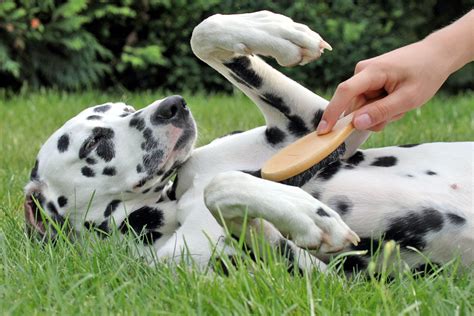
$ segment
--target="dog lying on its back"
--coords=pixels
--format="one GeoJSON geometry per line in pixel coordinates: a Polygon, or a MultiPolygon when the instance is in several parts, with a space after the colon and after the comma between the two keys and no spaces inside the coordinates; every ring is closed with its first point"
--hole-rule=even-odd
{"type": "Polygon", "coordinates": [[[223,219],[232,233],[240,234],[246,212],[249,220],[247,229],[260,231],[269,244],[282,250],[291,265],[296,261],[300,269],[324,268],[331,255],[350,250],[368,250],[370,254],[347,257],[345,269],[364,269],[371,253],[379,247],[381,237],[400,243],[402,259],[413,268],[425,261],[413,248],[417,249],[434,262],[443,264],[460,254],[462,265],[472,264],[474,257],[473,161],[474,143],[440,143],[358,150],[368,136],[368,131],[354,132],[340,149],[333,162],[324,167],[311,169],[283,183],[275,183],[259,178],[260,168],[278,150],[313,130],[319,121],[327,102],[266,64],[258,55],[274,57],[282,66],[304,64],[318,58],[328,44],[316,33],[284,16],[265,11],[247,14],[211,16],[195,28],[191,41],[194,53],[224,76],[254,101],[265,117],[266,126],[220,138],[203,147],[193,150],[196,137],[196,126],[184,98],[173,96],[155,102],[140,111],[122,103],[108,103],[84,110],[54,133],[41,148],[26,188],[25,215],[29,230],[50,237],[56,233],[42,218],[36,200],[52,220],[62,224],[66,220],[74,232],[93,230],[106,238],[115,224],[121,233],[132,231],[138,235],[143,249],[154,249],[159,260],[180,259],[185,252],[199,264],[206,265],[215,249],[231,256],[238,251],[224,242],[224,230],[219,222],[223,219]],[[175,181],[169,179],[177,173],[175,181]]]}

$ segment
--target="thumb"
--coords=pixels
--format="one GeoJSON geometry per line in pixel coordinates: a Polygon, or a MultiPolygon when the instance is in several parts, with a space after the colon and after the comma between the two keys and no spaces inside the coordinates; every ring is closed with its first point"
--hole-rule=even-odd
{"type": "Polygon", "coordinates": [[[368,104],[360,109],[354,113],[353,123],[356,129],[361,130],[366,130],[379,124],[386,121],[390,121],[391,118],[404,112],[406,107],[405,100],[402,93],[398,92],[389,95],[383,98],[368,104]]]}

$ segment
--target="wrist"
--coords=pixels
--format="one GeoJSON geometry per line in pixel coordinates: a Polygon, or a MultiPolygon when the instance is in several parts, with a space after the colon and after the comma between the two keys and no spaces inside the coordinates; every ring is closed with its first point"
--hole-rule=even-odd
{"type": "Polygon", "coordinates": [[[439,61],[443,65],[448,76],[470,62],[474,60],[474,10],[471,11],[452,24],[431,34],[421,41],[422,44],[430,50],[439,61]]]}

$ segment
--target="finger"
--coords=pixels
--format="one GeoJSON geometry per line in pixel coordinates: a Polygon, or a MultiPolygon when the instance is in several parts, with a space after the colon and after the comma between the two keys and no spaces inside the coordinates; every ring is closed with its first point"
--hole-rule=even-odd
{"type": "Polygon", "coordinates": [[[379,89],[381,90],[371,91],[365,92],[365,93],[355,97],[351,102],[351,104],[348,108],[344,113],[344,115],[346,115],[355,111],[363,106],[368,105],[366,104],[371,103],[386,96],[387,94],[385,90],[383,89],[379,89]]]}
{"type": "Polygon", "coordinates": [[[354,116],[353,123],[356,128],[360,130],[364,130],[369,129],[385,121],[389,120],[393,117],[405,112],[405,98],[403,97],[403,93],[397,92],[376,101],[365,106],[359,110],[355,112],[354,116]]]}
{"type": "Polygon", "coordinates": [[[340,116],[350,105],[351,100],[355,97],[367,91],[381,89],[385,83],[385,75],[381,73],[375,74],[369,71],[362,71],[339,85],[337,88],[335,93],[324,113],[321,121],[318,127],[318,134],[324,134],[330,131],[340,116]]]}
{"type": "Polygon", "coordinates": [[[391,121],[396,121],[402,118],[403,118],[406,113],[406,112],[399,114],[394,116],[394,117],[391,118],[391,121]]]}
{"type": "Polygon", "coordinates": [[[380,123],[370,128],[369,130],[374,132],[378,132],[384,129],[385,127],[388,123],[388,121],[387,121],[380,123]]]}

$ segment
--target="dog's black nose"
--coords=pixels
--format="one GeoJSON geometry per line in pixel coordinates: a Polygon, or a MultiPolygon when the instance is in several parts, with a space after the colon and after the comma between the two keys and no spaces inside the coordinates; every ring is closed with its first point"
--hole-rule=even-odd
{"type": "Polygon", "coordinates": [[[175,95],[168,97],[159,104],[158,108],[154,114],[154,118],[160,120],[169,120],[183,112],[187,111],[186,103],[183,97],[175,95]]]}

